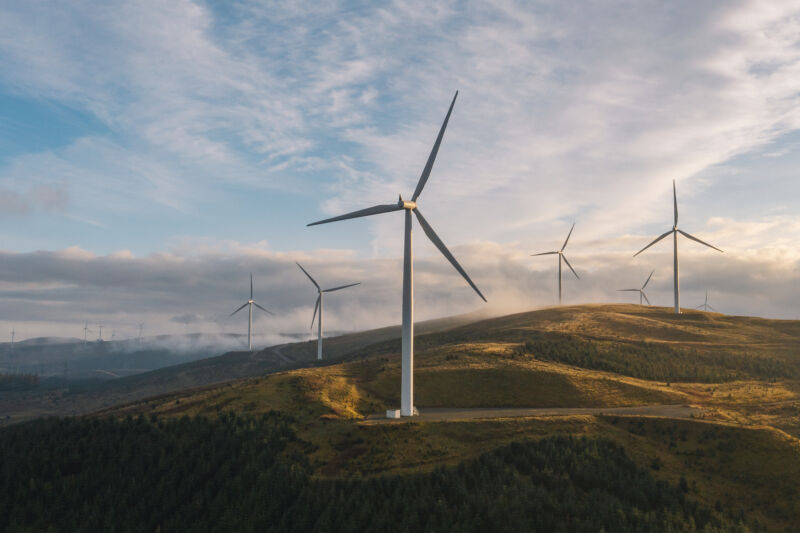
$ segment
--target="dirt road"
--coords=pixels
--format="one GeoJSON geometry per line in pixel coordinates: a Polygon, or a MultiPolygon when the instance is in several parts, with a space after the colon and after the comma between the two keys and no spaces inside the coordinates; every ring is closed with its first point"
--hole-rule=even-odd
{"type": "Polygon", "coordinates": [[[392,420],[385,418],[385,414],[375,414],[368,417],[369,421],[401,422],[406,421],[449,421],[522,417],[552,416],[565,415],[632,415],[655,416],[671,418],[691,418],[702,413],[702,409],[687,405],[646,405],[648,406],[625,407],[612,408],[608,407],[594,408],[435,408],[419,409],[419,415],[414,417],[392,420]]]}

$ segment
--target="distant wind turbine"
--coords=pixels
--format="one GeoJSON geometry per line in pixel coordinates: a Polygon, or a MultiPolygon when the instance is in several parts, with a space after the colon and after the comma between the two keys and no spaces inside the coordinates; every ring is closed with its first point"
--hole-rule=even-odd
{"type": "Polygon", "coordinates": [[[705,294],[705,299],[704,304],[701,305],[696,307],[695,309],[701,309],[701,308],[705,311],[711,310],[715,312],[718,312],[715,308],[708,304],[708,291],[706,291],[705,294]]]}
{"type": "Polygon", "coordinates": [[[250,272],[250,299],[228,316],[233,316],[245,307],[249,306],[248,331],[248,350],[252,351],[251,333],[252,327],[252,307],[254,306],[263,311],[271,315],[275,314],[259,305],[253,298],[253,276],[250,272]]]}
{"type": "Polygon", "coordinates": [[[423,216],[417,206],[417,201],[429,177],[458,94],[456,92],[419,180],[410,201],[404,201],[400,195],[397,203],[380,205],[364,209],[347,214],[308,224],[309,226],[342,220],[398,211],[405,211],[402,323],[401,392],[401,416],[413,416],[416,412],[413,399],[413,265],[412,238],[412,211],[416,217],[425,234],[483,300],[487,301],[472,281],[423,216]]]}
{"type": "Polygon", "coordinates": [[[640,297],[640,305],[642,305],[642,299],[644,298],[648,305],[652,305],[651,304],[644,291],[645,288],[654,274],[654,269],[640,289],[618,289],[618,291],[627,291],[638,292],[640,297]]]}
{"type": "Polygon", "coordinates": [[[102,341],[102,331],[103,327],[102,325],[98,325],[99,331],[98,341],[102,341]]]}
{"type": "Polygon", "coordinates": [[[358,285],[361,283],[354,283],[323,290],[315,280],[298,262],[298,266],[312,282],[318,291],[318,297],[316,301],[314,312],[312,316],[311,327],[313,327],[317,314],[317,310],[319,310],[318,327],[317,359],[322,360],[323,325],[323,293],[328,293],[358,285]]]}
{"type": "Polygon", "coordinates": [[[87,320],[83,329],[84,333],[84,343],[85,345],[88,341],[88,338],[87,333],[93,331],[89,328],[88,327],[88,320],[87,320]]]}
{"type": "Polygon", "coordinates": [[[678,228],[678,212],[676,191],[675,180],[673,180],[674,216],[674,223],[673,228],[669,230],[657,238],[634,255],[634,258],[644,251],[667,236],[673,233],[674,243],[674,313],[680,314],[680,298],[679,275],[678,242],[677,235],[679,233],[688,238],[722,253],[722,250],[703,241],[679,229],[678,228]]]}
{"type": "Polygon", "coordinates": [[[137,322],[138,328],[138,343],[141,343],[142,337],[142,333],[144,325],[144,322],[139,322],[138,324],[137,322]]]}
{"type": "Polygon", "coordinates": [[[562,259],[566,263],[577,279],[581,279],[579,277],[567,259],[563,252],[566,247],[575,225],[574,222],[563,245],[560,250],[533,254],[530,256],[540,256],[557,254],[559,259],[558,266],[558,288],[559,306],[562,302],[562,267],[561,263],[562,259]]]}

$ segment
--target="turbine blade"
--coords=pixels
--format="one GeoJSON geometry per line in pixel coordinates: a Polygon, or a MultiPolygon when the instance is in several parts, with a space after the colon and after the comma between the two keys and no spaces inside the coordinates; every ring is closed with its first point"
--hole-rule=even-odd
{"type": "Polygon", "coordinates": [[[355,283],[337,287],[332,288],[321,291],[325,293],[329,292],[333,292],[342,289],[358,285],[360,285],[360,281],[359,283],[355,283]]]}
{"type": "Polygon", "coordinates": [[[709,307],[712,311],[717,312],[718,312],[713,306],[709,305],[708,304],[708,309],[709,307]]]}
{"type": "Polygon", "coordinates": [[[704,305],[706,304],[702,304],[700,305],[695,307],[695,309],[699,309],[698,310],[706,306],[704,305]]]}
{"type": "Polygon", "coordinates": [[[722,250],[703,241],[681,230],[678,230],[681,234],[688,238],[704,245],[711,248],[724,253],[722,250]]]}
{"type": "Polygon", "coordinates": [[[539,256],[548,255],[557,254],[560,252],[556,251],[551,251],[553,252],[548,252],[533,254],[530,255],[532,256],[539,256]]]}
{"type": "Polygon", "coordinates": [[[652,277],[653,273],[654,275],[654,270],[651,272],[643,286],[642,285],[641,290],[645,290],[644,289],[647,285],[652,277]]]}
{"type": "Polygon", "coordinates": [[[233,316],[247,306],[249,302],[244,304],[229,315],[229,316],[233,316]]]}
{"type": "Polygon", "coordinates": [[[562,254],[562,257],[567,265],[576,277],[577,279],[581,279],[580,278],[575,271],[567,259],[565,255],[562,254]]]}
{"type": "Polygon", "coordinates": [[[433,147],[411,199],[412,202],[415,202],[421,193],[429,177],[436,157],[455,102],[458,95],[458,91],[456,91],[448,111],[433,147]]]}
{"type": "Polygon", "coordinates": [[[250,276],[250,298],[252,301],[253,297],[253,276],[251,271],[250,276]]]}
{"type": "Polygon", "coordinates": [[[314,312],[312,316],[312,319],[310,328],[313,328],[314,322],[316,318],[317,311],[319,307],[320,303],[320,298],[322,297],[318,295],[318,297],[316,301],[314,312]]]}
{"type": "Polygon", "coordinates": [[[274,313],[266,309],[255,302],[253,302],[253,305],[265,312],[269,314],[274,316],[274,313]]]}
{"type": "Polygon", "coordinates": [[[673,230],[669,230],[657,238],[645,247],[635,254],[634,255],[633,257],[635,257],[644,251],[648,248],[655,244],[673,232],[673,230]]]}
{"type": "Polygon", "coordinates": [[[295,262],[298,266],[306,275],[312,282],[319,291],[320,287],[310,274],[298,263],[300,262],[295,262]]]}
{"type": "Polygon", "coordinates": [[[575,224],[574,222],[563,245],[561,249],[562,252],[566,247],[572,232],[574,230],[575,224]]]}
{"type": "Polygon", "coordinates": [[[345,214],[335,217],[307,224],[307,226],[312,226],[336,221],[362,217],[367,216],[395,211],[404,209],[396,204],[383,204],[345,214]]]}
{"type": "Polygon", "coordinates": [[[426,235],[440,251],[450,262],[453,266],[464,278],[480,297],[486,302],[486,299],[464,270],[437,235],[418,209],[413,210],[426,235]]]}
{"type": "Polygon", "coordinates": [[[647,297],[646,293],[643,292],[645,291],[641,291],[641,294],[644,298],[648,305],[651,305],[651,303],[647,297]]]}
{"type": "Polygon", "coordinates": [[[640,289],[619,289],[616,291],[624,291],[637,292],[641,292],[640,289]]]}
{"type": "Polygon", "coordinates": [[[675,180],[673,180],[673,185],[674,207],[674,226],[677,227],[678,221],[678,211],[677,202],[676,189],[675,180]]]}

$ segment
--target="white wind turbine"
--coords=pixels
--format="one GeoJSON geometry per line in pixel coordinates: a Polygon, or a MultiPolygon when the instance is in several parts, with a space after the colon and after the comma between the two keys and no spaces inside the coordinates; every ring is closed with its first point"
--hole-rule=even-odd
{"type": "Polygon", "coordinates": [[[678,228],[678,212],[676,191],[675,180],[673,180],[674,216],[674,223],[673,228],[669,230],[657,238],[634,255],[635,257],[670,234],[673,234],[674,242],[674,313],[680,314],[680,302],[678,244],[677,234],[679,233],[688,238],[722,253],[722,250],[711,245],[679,229],[678,228]]]}
{"type": "Polygon", "coordinates": [[[705,299],[704,304],[701,305],[696,307],[695,309],[701,309],[701,308],[705,311],[711,310],[715,312],[718,312],[715,308],[708,304],[708,291],[706,291],[705,294],[705,299]]]}
{"type": "Polygon", "coordinates": [[[640,296],[640,305],[642,305],[642,299],[646,300],[648,305],[652,305],[651,304],[644,291],[645,288],[654,274],[654,269],[640,289],[621,289],[617,290],[625,292],[625,291],[638,292],[640,296]]]}
{"type": "Polygon", "coordinates": [[[323,325],[323,293],[328,293],[358,285],[361,283],[354,283],[323,290],[314,279],[298,262],[298,266],[312,282],[318,291],[318,297],[316,301],[314,312],[312,316],[311,327],[313,328],[317,313],[319,309],[318,330],[317,355],[317,360],[322,360],[323,325]]]}
{"type": "Polygon", "coordinates": [[[412,211],[426,235],[484,301],[484,297],[420,212],[416,203],[429,177],[458,94],[456,92],[433,147],[410,201],[404,201],[401,196],[397,203],[380,205],[364,209],[347,214],[308,224],[309,226],[342,220],[398,211],[405,211],[403,286],[402,315],[401,400],[401,416],[413,416],[416,412],[413,399],[413,265],[412,238],[412,211]]]}
{"type": "Polygon", "coordinates": [[[84,333],[84,343],[85,345],[88,341],[88,338],[87,333],[93,331],[89,328],[88,327],[88,320],[87,320],[83,329],[84,333]]]}
{"type": "Polygon", "coordinates": [[[567,259],[563,252],[567,245],[569,239],[574,228],[574,222],[563,245],[560,250],[535,254],[531,254],[531,256],[537,256],[557,254],[559,259],[558,266],[558,288],[559,306],[562,302],[562,267],[561,263],[562,259],[566,263],[577,279],[581,279],[579,277],[567,259]]]}
{"type": "Polygon", "coordinates": [[[251,330],[252,332],[252,310],[253,306],[271,315],[275,314],[259,305],[253,298],[253,276],[250,272],[250,299],[229,315],[231,317],[244,308],[249,306],[248,331],[248,350],[252,352],[251,330]]]}

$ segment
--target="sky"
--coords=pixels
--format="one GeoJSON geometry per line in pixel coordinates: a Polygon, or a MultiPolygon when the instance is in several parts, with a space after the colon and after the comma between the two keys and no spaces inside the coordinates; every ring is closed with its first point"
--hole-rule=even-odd
{"type": "Polygon", "coordinates": [[[400,322],[403,216],[396,213],[308,228],[308,222],[412,195],[455,90],[459,95],[428,184],[418,201],[421,211],[488,299],[485,305],[417,228],[414,234],[416,317],[422,319],[473,312],[508,313],[557,304],[557,259],[529,255],[559,248],[573,223],[577,224],[566,251],[581,280],[564,274],[565,303],[638,302],[638,296],[615,289],[639,287],[654,269],[647,295],[655,305],[672,306],[672,245],[666,239],[635,258],[633,254],[672,226],[672,180],[676,182],[682,229],[724,250],[722,254],[685,239],[680,242],[682,303],[685,308],[708,302],[724,313],[800,319],[800,179],[800,1],[660,2],[322,2],[73,1],[0,2],[0,326],[22,338],[54,335],[81,336],[85,320],[130,337],[144,321],[146,333],[244,332],[247,318],[226,316],[248,298],[249,272],[255,273],[256,299],[277,316],[256,315],[259,335],[308,331],[316,294],[294,262],[299,260],[324,285],[363,283],[326,299],[326,329],[351,332],[400,322]]]}

